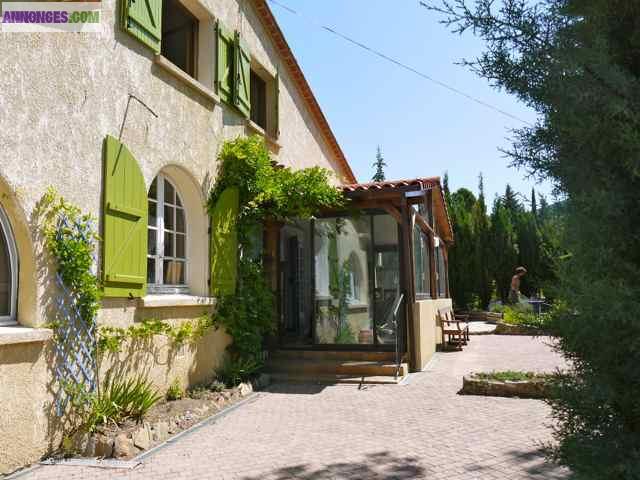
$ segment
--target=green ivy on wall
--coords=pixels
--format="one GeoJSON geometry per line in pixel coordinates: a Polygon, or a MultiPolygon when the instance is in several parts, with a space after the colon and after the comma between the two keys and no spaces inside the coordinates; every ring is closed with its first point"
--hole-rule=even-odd
{"type": "MultiPolygon", "coordinates": [[[[308,219],[324,209],[343,208],[345,201],[342,193],[330,183],[331,172],[320,167],[313,167],[295,171],[274,165],[263,139],[257,135],[247,138],[239,138],[224,144],[219,155],[219,170],[216,182],[211,190],[208,204],[210,213],[214,212],[219,201],[228,189],[237,189],[239,194],[239,206],[236,225],[238,266],[236,291],[232,294],[220,296],[214,323],[228,332],[234,340],[229,351],[236,358],[243,360],[261,360],[263,338],[275,330],[274,313],[274,295],[265,278],[264,268],[259,257],[251,253],[262,251],[258,233],[265,220],[284,222],[296,219],[308,219]]],[[[218,254],[213,250],[212,257],[218,254]]]]}
{"type": "Polygon", "coordinates": [[[84,322],[88,325],[94,324],[101,296],[99,281],[93,270],[95,247],[98,237],[95,229],[96,221],[91,215],[83,214],[79,208],[69,203],[51,187],[46,192],[38,205],[37,213],[41,219],[46,247],[55,259],[57,271],[63,283],[76,298],[76,306],[84,322]]]}

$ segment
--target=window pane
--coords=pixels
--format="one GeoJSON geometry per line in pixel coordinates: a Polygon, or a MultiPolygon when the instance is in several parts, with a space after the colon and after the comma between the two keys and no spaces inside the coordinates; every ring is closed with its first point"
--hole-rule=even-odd
{"type": "Polygon", "coordinates": [[[426,295],[430,295],[430,279],[429,260],[428,237],[425,236],[419,226],[415,225],[414,228],[414,261],[415,283],[416,294],[426,295]]]}
{"type": "Polygon", "coordinates": [[[179,258],[185,258],[185,235],[176,234],[176,257],[179,258]]]}
{"type": "Polygon", "coordinates": [[[166,180],[164,182],[164,202],[167,203],[171,204],[175,204],[175,191],[171,183],[166,180]]]}
{"type": "Polygon", "coordinates": [[[167,230],[174,230],[175,225],[174,222],[174,214],[175,210],[174,207],[164,205],[164,228],[167,230]]]}
{"type": "Polygon", "coordinates": [[[181,208],[183,205],[181,199],[178,193],[176,191],[176,205],[180,206],[181,208]]]}
{"type": "Polygon", "coordinates": [[[316,292],[315,296],[316,306],[316,339],[318,343],[331,344],[374,344],[373,314],[374,310],[373,293],[369,287],[370,283],[369,271],[372,248],[371,241],[371,217],[363,216],[358,218],[342,218],[317,220],[315,232],[316,292]]]}
{"type": "Polygon", "coordinates": [[[164,0],[162,11],[162,40],[161,51],[162,55],[178,67],[191,76],[195,76],[195,68],[197,48],[197,40],[198,20],[177,0],[164,0]]]}
{"type": "Polygon", "coordinates": [[[185,266],[185,262],[172,260],[164,260],[163,264],[164,284],[169,285],[184,285],[185,266]]]}
{"type": "Polygon", "coordinates": [[[170,233],[165,233],[164,236],[164,256],[171,257],[175,256],[174,255],[174,234],[170,233]]]}
{"type": "Polygon", "coordinates": [[[250,114],[251,120],[261,127],[266,130],[267,126],[266,116],[267,105],[266,82],[257,74],[252,69],[250,76],[250,94],[251,110],[250,114]]]}
{"type": "Polygon", "coordinates": [[[184,233],[185,231],[185,225],[184,210],[182,209],[176,209],[176,226],[175,230],[178,232],[184,233]]]}
{"type": "Polygon", "coordinates": [[[1,226],[0,227],[0,316],[6,316],[10,315],[11,297],[11,268],[8,247],[1,226]]]}
{"type": "Polygon", "coordinates": [[[156,263],[154,258],[147,258],[147,283],[151,284],[155,284],[156,282],[155,267],[156,263]]]}
{"type": "Polygon", "coordinates": [[[157,226],[157,203],[149,200],[148,205],[148,225],[151,226],[157,226]]]}
{"type": "Polygon", "coordinates": [[[150,187],[148,198],[157,200],[157,179],[158,178],[154,179],[150,187]]]}
{"type": "Polygon", "coordinates": [[[152,229],[148,229],[148,254],[151,255],[157,255],[157,231],[152,229]]]}

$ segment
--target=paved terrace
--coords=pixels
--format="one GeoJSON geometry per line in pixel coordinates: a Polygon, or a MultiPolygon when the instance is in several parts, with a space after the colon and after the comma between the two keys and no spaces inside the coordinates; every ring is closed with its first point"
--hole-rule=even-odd
{"type": "Polygon", "coordinates": [[[43,466],[20,478],[27,479],[105,479],[110,478],[153,479],[239,479],[252,480],[275,479],[447,479],[451,480],[474,479],[555,479],[570,478],[565,470],[545,464],[539,453],[540,442],[550,441],[549,409],[542,401],[530,400],[458,396],[462,376],[468,372],[511,369],[550,371],[563,364],[562,359],[550,350],[544,339],[487,335],[474,337],[464,352],[438,353],[427,372],[413,375],[408,384],[400,386],[353,386],[277,385],[215,423],[201,429],[147,458],[142,465],[131,471],[62,466],[43,466]]]}

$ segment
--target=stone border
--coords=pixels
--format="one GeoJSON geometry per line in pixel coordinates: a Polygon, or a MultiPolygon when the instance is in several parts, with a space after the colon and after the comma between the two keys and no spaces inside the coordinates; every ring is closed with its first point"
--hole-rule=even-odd
{"type": "Polygon", "coordinates": [[[92,458],[130,460],[143,456],[161,445],[171,442],[186,432],[215,416],[233,408],[241,400],[253,394],[254,390],[259,390],[265,388],[271,383],[270,375],[262,374],[254,381],[241,384],[232,390],[221,392],[219,397],[193,412],[189,412],[153,422],[143,422],[134,429],[111,432],[96,432],[91,434],[87,432],[78,433],[73,440],[73,447],[80,458],[92,458]],[[186,428],[180,426],[185,421],[189,422],[196,421],[186,428]]]}
{"type": "Polygon", "coordinates": [[[547,397],[549,388],[546,382],[542,379],[538,379],[519,381],[500,381],[496,380],[480,379],[471,374],[463,377],[463,387],[458,393],[462,395],[497,396],[498,397],[514,397],[534,399],[541,399],[547,397]]]}
{"type": "Polygon", "coordinates": [[[498,322],[496,328],[493,333],[497,335],[511,335],[534,336],[546,336],[550,334],[540,329],[533,327],[522,325],[515,325],[507,324],[502,322],[498,322]]]}

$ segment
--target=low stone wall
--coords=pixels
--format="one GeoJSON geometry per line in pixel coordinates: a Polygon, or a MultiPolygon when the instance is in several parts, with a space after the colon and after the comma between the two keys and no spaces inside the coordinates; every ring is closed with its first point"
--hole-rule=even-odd
{"type": "Polygon", "coordinates": [[[533,327],[522,325],[515,325],[507,324],[502,322],[498,322],[495,330],[493,334],[504,335],[512,335],[535,336],[544,336],[549,334],[542,330],[533,327]]]}
{"type": "Polygon", "coordinates": [[[521,381],[502,381],[482,379],[470,375],[463,377],[463,389],[458,393],[466,395],[494,396],[501,397],[514,397],[540,399],[548,396],[548,385],[543,378],[521,381]]]}
{"type": "Polygon", "coordinates": [[[468,315],[468,321],[479,321],[492,323],[496,323],[502,320],[503,316],[502,313],[481,311],[474,311],[470,312],[466,311],[460,311],[456,314],[468,315]]]}
{"type": "Polygon", "coordinates": [[[66,451],[61,453],[65,456],[70,456],[94,458],[114,458],[122,460],[128,460],[168,440],[172,437],[190,428],[210,416],[220,412],[257,390],[264,388],[270,384],[270,377],[264,374],[251,383],[242,383],[238,387],[220,392],[208,392],[200,398],[195,399],[187,398],[158,405],[150,411],[145,421],[138,423],[130,422],[121,427],[111,426],[103,427],[93,433],[79,432],[69,440],[67,445],[63,445],[66,451]]]}

